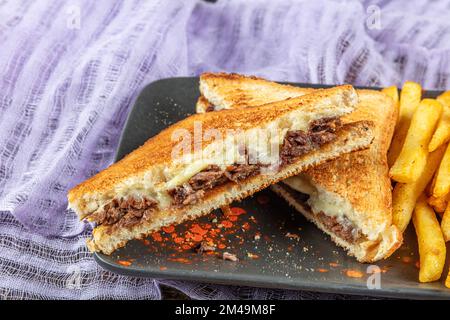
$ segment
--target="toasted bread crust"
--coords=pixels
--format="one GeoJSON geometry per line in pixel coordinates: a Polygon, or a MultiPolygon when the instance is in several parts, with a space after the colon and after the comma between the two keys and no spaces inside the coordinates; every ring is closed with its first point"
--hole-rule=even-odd
{"type": "Polygon", "coordinates": [[[205,97],[201,95],[198,99],[198,100],[196,104],[196,113],[204,113],[209,111],[209,107],[212,106],[209,102],[205,97]]]}
{"type": "Polygon", "coordinates": [[[109,226],[99,226],[93,230],[93,239],[87,241],[90,250],[110,254],[115,250],[123,246],[131,239],[144,237],[152,232],[172,223],[180,223],[186,220],[195,218],[208,213],[212,210],[245,198],[270,185],[302,171],[310,167],[339,156],[343,153],[367,148],[373,139],[373,123],[368,121],[361,121],[345,125],[338,133],[336,141],[326,144],[320,149],[299,157],[295,162],[284,167],[277,173],[266,175],[257,175],[249,178],[239,183],[229,183],[215,188],[209,192],[200,204],[194,204],[179,208],[174,207],[170,210],[155,212],[151,220],[143,222],[128,229],[114,229],[109,226]]]}
{"type": "Polygon", "coordinates": [[[374,142],[369,149],[345,155],[334,161],[330,161],[305,172],[310,178],[314,184],[319,185],[328,191],[335,193],[348,200],[355,210],[356,218],[363,228],[374,229],[381,225],[392,225],[392,201],[391,184],[388,174],[388,168],[386,155],[396,122],[396,111],[391,101],[383,93],[369,90],[359,91],[360,102],[355,112],[344,118],[344,122],[358,121],[369,118],[375,122],[375,137],[374,142]]]}
{"type": "Polygon", "coordinates": [[[200,76],[200,91],[202,95],[198,102],[196,107],[197,113],[205,112],[208,105],[216,105],[223,109],[228,109],[240,107],[257,106],[265,104],[269,102],[285,100],[314,92],[315,90],[311,88],[301,88],[288,85],[283,85],[268,81],[264,79],[252,76],[245,76],[238,74],[216,73],[205,73],[200,76]],[[255,91],[259,94],[254,94],[255,91]]]}
{"type": "MultiPolygon", "coordinates": [[[[355,212],[354,218],[363,229],[370,230],[389,228],[392,223],[392,196],[386,155],[391,141],[398,115],[392,100],[382,92],[371,90],[357,90],[360,102],[353,113],[342,118],[344,123],[369,119],[375,121],[375,140],[369,149],[344,155],[335,160],[327,162],[306,171],[305,173],[312,181],[316,185],[349,201],[355,212]]],[[[280,91],[286,90],[286,95],[293,97],[299,96],[309,93],[308,89],[282,85],[262,79],[255,79],[243,76],[217,74],[214,76],[209,74],[200,78],[200,85],[208,95],[199,100],[196,107],[198,112],[205,110],[205,106],[213,102],[207,98],[212,96],[216,102],[224,103],[220,108],[236,108],[253,107],[260,103],[276,101],[280,91]],[[246,87],[245,94],[240,93],[240,87],[246,87]],[[220,83],[220,88],[213,87],[220,83]],[[251,84],[257,82],[253,88],[251,84]],[[236,98],[232,96],[235,92],[236,98]],[[264,92],[261,96],[259,92],[264,92]]]]}
{"type": "Polygon", "coordinates": [[[371,263],[379,260],[388,258],[393,253],[401,246],[403,239],[402,234],[396,226],[392,225],[388,228],[384,239],[380,239],[373,241],[366,241],[360,244],[353,244],[341,238],[326,228],[326,226],[320,222],[312,212],[308,206],[293,195],[296,191],[281,183],[270,186],[272,190],[287,201],[294,208],[305,216],[305,218],[315,224],[318,228],[331,237],[332,240],[339,246],[346,250],[349,255],[355,257],[359,262],[366,263],[371,263]]]}
{"type": "MultiPolygon", "coordinates": [[[[354,112],[342,118],[344,123],[369,119],[373,120],[376,125],[374,142],[370,149],[345,155],[334,161],[330,161],[307,171],[306,174],[311,178],[313,183],[339,195],[348,200],[356,210],[362,215],[361,220],[370,228],[380,224],[390,225],[392,217],[392,205],[391,184],[388,175],[388,168],[386,155],[393,133],[397,117],[397,111],[394,107],[393,102],[383,93],[373,90],[358,90],[359,104],[354,112]]],[[[243,108],[245,104],[252,103],[251,95],[255,95],[255,92],[247,93],[247,100],[240,100],[240,105],[231,108],[243,108]]],[[[297,90],[300,95],[305,94],[304,88],[290,87],[293,89],[288,93],[292,94],[297,90]]],[[[277,89],[281,90],[286,86],[269,82],[268,87],[281,86],[277,89]]],[[[245,77],[233,75],[232,79],[238,78],[240,82],[245,81],[245,77]]],[[[202,106],[206,102],[202,101],[198,104],[202,106]]],[[[273,99],[267,91],[266,96],[273,99]]],[[[264,84],[263,79],[257,80],[264,84]]]]}
{"type": "MultiPolygon", "coordinates": [[[[194,137],[194,127],[200,123],[203,131],[211,129],[217,130],[224,138],[229,130],[244,130],[260,127],[294,110],[302,110],[313,113],[316,109],[315,105],[327,100],[331,109],[335,103],[343,99],[346,106],[354,103],[347,100],[357,99],[353,87],[347,85],[324,90],[318,90],[311,94],[279,102],[275,102],[250,109],[223,110],[218,113],[195,114],[169,127],[150,139],[143,145],[118,162],[70,190],[68,194],[69,203],[86,194],[107,191],[113,185],[133,175],[138,175],[159,166],[166,166],[172,162],[172,151],[179,141],[172,138],[176,132],[185,132],[194,137]]],[[[203,148],[212,141],[203,141],[203,148]]],[[[194,150],[194,139],[192,139],[191,150],[194,150]]]]}

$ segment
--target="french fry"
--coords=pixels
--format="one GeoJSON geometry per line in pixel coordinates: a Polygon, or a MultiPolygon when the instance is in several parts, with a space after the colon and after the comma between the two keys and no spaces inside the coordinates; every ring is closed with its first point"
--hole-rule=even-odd
{"type": "Polygon", "coordinates": [[[440,165],[436,173],[436,179],[434,183],[433,190],[433,196],[437,198],[441,198],[450,192],[450,145],[448,145],[440,165]]]}
{"type": "Polygon", "coordinates": [[[414,82],[406,81],[401,91],[400,97],[399,108],[399,114],[398,121],[395,132],[388,154],[388,162],[390,168],[394,163],[400,153],[412,119],[413,115],[420,103],[422,91],[420,84],[414,82]]]}
{"type": "Polygon", "coordinates": [[[431,196],[427,199],[427,203],[438,213],[443,213],[446,209],[448,202],[447,195],[440,197],[437,198],[433,196],[431,196]]]}
{"type": "Polygon", "coordinates": [[[427,205],[424,194],[419,199],[416,205],[413,216],[413,223],[417,234],[420,260],[419,282],[430,282],[438,280],[441,276],[444,268],[446,255],[446,247],[443,235],[434,211],[427,205]]]}
{"type": "Polygon", "coordinates": [[[447,205],[447,207],[442,218],[441,225],[441,229],[444,236],[444,239],[446,242],[450,240],[450,205],[447,205]]]}
{"type": "MultiPolygon", "coordinates": [[[[427,187],[427,194],[428,196],[432,196],[433,192],[432,192],[434,188],[436,180],[436,176],[435,174],[433,178],[427,187]]],[[[445,149],[444,147],[444,151],[443,156],[445,153],[445,149]]],[[[438,164],[438,168],[436,170],[438,169],[440,164],[438,164]]]]}
{"type": "Polygon", "coordinates": [[[390,175],[394,181],[405,183],[410,183],[416,181],[420,176],[425,168],[428,154],[428,145],[437,123],[442,113],[442,104],[433,99],[423,99],[413,116],[411,123],[400,154],[390,170],[390,175]]]}
{"type": "Polygon", "coordinates": [[[437,99],[444,106],[442,115],[435,132],[430,142],[429,147],[429,152],[431,152],[438,148],[441,145],[447,143],[450,139],[450,91],[446,91],[446,92],[440,95],[437,99]]]}
{"type": "Polygon", "coordinates": [[[449,288],[450,288],[450,270],[449,272],[446,279],[445,284],[446,287],[449,288]]]}
{"type": "Polygon", "coordinates": [[[431,180],[440,163],[445,151],[446,146],[441,146],[435,151],[429,154],[425,168],[421,176],[415,182],[406,184],[401,183],[397,183],[393,191],[393,197],[392,201],[393,207],[393,224],[397,226],[402,232],[404,232],[410,221],[417,200],[431,180]]]}

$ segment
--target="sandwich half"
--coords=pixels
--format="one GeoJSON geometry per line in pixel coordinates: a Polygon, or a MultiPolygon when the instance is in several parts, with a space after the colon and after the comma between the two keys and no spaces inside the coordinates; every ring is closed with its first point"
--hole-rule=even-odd
{"type": "MultiPolygon", "coordinates": [[[[359,262],[373,262],[390,256],[402,243],[402,234],[392,223],[392,196],[386,156],[393,133],[397,117],[397,112],[391,99],[379,91],[371,90],[358,90],[359,102],[354,112],[343,117],[343,122],[347,124],[370,119],[375,122],[374,141],[368,149],[343,155],[338,158],[308,169],[300,174],[288,178],[270,187],[274,191],[323,231],[328,234],[335,243],[347,250],[348,254],[355,257],[359,262]]],[[[205,112],[215,110],[253,107],[259,104],[273,102],[280,98],[293,98],[312,93],[314,89],[284,85],[262,79],[234,74],[208,73],[200,76],[200,87],[201,95],[196,106],[196,112],[205,112]]]]}
{"type": "Polygon", "coordinates": [[[351,113],[357,103],[357,95],[352,86],[342,86],[331,89],[321,90],[304,96],[253,108],[245,108],[193,115],[167,128],[118,162],[70,190],[68,194],[69,206],[82,218],[94,223],[92,239],[88,240],[88,247],[93,251],[109,254],[132,239],[141,238],[165,226],[198,217],[220,207],[248,196],[259,190],[315,165],[349,152],[367,148],[373,139],[372,122],[366,120],[342,126],[340,119],[343,115],[351,113]],[[255,138],[262,132],[260,142],[255,144],[255,138]]]}

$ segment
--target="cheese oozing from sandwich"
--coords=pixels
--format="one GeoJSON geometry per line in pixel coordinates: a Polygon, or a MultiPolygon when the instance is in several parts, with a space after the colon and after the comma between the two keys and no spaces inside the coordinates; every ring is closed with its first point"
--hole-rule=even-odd
{"type": "MultiPolygon", "coordinates": [[[[283,182],[294,190],[310,196],[306,202],[314,215],[323,215],[327,217],[332,217],[338,223],[344,227],[350,229],[354,239],[360,237],[359,230],[356,226],[356,224],[348,218],[351,217],[354,210],[351,204],[342,197],[327,191],[311,182],[307,175],[302,174],[285,179],[283,182]]],[[[373,239],[370,239],[370,234],[368,238],[371,240],[378,238],[378,234],[373,234],[373,239]]]]}
{"type": "MultiPolygon", "coordinates": [[[[231,134],[226,138],[210,144],[199,154],[189,154],[185,157],[174,160],[185,166],[168,180],[164,187],[167,191],[186,182],[192,177],[203,170],[210,165],[217,165],[224,170],[226,166],[246,161],[238,150],[242,146],[251,155],[255,156],[254,161],[260,164],[272,164],[278,160],[280,147],[288,130],[296,130],[307,131],[312,120],[308,117],[294,119],[291,114],[274,122],[270,123],[265,127],[248,130],[247,132],[231,134]]],[[[165,172],[169,175],[174,171],[167,167],[165,172]]]]}

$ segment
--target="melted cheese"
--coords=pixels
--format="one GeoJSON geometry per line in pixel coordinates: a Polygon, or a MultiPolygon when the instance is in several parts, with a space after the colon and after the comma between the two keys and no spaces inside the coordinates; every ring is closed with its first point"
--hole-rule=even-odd
{"type": "Polygon", "coordinates": [[[167,182],[165,186],[166,190],[170,190],[186,182],[193,176],[199,172],[205,169],[208,165],[209,164],[205,161],[199,160],[187,166],[176,176],[167,182]]]}
{"type": "Polygon", "coordinates": [[[314,186],[302,175],[298,175],[296,176],[290,177],[282,181],[291,188],[295,190],[304,194],[310,195],[317,191],[316,190],[314,186]]]}
{"type": "MultiPolygon", "coordinates": [[[[201,154],[197,155],[202,159],[197,158],[192,154],[178,160],[187,165],[181,171],[176,173],[174,177],[169,177],[169,181],[164,185],[163,189],[168,190],[172,189],[186,182],[193,176],[203,170],[209,165],[217,165],[223,169],[228,165],[238,163],[242,163],[243,156],[238,153],[239,145],[245,144],[245,147],[249,154],[251,163],[276,164],[279,159],[279,150],[281,145],[288,130],[307,130],[311,119],[306,115],[303,117],[294,116],[297,114],[293,113],[268,124],[264,127],[251,129],[245,132],[230,132],[224,140],[220,140],[210,144],[202,150],[201,154]]],[[[169,174],[172,170],[166,168],[169,174]]]]}
{"type": "Polygon", "coordinates": [[[291,177],[283,181],[283,182],[296,191],[309,195],[307,202],[314,214],[321,212],[329,216],[336,217],[339,221],[343,221],[343,218],[350,212],[354,210],[350,203],[338,195],[329,192],[311,183],[307,176],[301,174],[297,176],[291,177]]]}
{"type": "Polygon", "coordinates": [[[318,191],[313,193],[310,197],[307,202],[310,207],[314,213],[322,212],[329,216],[332,216],[337,218],[339,222],[350,212],[354,210],[350,203],[343,198],[337,195],[324,191],[318,191]]]}
{"type": "Polygon", "coordinates": [[[133,176],[116,185],[108,194],[103,194],[99,197],[92,197],[88,195],[74,206],[86,215],[99,209],[114,198],[125,198],[131,195],[135,197],[148,197],[156,200],[159,204],[159,208],[163,209],[169,207],[172,200],[168,191],[186,182],[195,175],[210,165],[217,165],[224,170],[228,165],[244,162],[238,150],[243,142],[250,157],[250,163],[277,164],[279,160],[279,150],[288,130],[307,130],[312,116],[304,113],[300,118],[297,112],[293,112],[268,124],[264,127],[251,129],[245,132],[227,132],[226,138],[222,140],[217,140],[209,144],[198,154],[189,154],[180,159],[172,161],[172,165],[168,166],[160,172],[161,177],[165,182],[154,184],[153,175],[159,173],[151,172],[145,173],[144,176],[133,176]]]}

